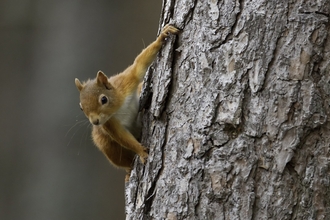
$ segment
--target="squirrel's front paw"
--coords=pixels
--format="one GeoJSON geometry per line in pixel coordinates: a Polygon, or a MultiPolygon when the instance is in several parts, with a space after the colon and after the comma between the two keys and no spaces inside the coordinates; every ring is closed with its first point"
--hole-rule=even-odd
{"type": "Polygon", "coordinates": [[[171,34],[177,34],[180,30],[173,26],[169,24],[168,24],[162,29],[161,34],[161,36],[163,40],[169,36],[171,34]]]}
{"type": "Polygon", "coordinates": [[[140,160],[142,164],[146,164],[145,163],[148,157],[148,149],[146,148],[145,147],[141,153],[139,153],[140,160]]]}

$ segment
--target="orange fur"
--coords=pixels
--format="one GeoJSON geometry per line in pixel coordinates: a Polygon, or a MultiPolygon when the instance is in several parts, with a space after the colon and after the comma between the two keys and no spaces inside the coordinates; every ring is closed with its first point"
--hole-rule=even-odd
{"type": "Polygon", "coordinates": [[[132,164],[135,154],[139,155],[141,163],[145,163],[148,155],[147,149],[140,144],[137,140],[140,134],[140,126],[138,114],[138,98],[141,91],[143,78],[148,67],[152,63],[166,38],[170,33],[174,34],[178,33],[178,29],[170,25],[166,25],[157,39],[141,52],[134,61],[134,63],[121,73],[110,78],[107,77],[103,72],[99,71],[95,79],[82,83],[77,79],[75,79],[76,86],[80,92],[80,104],[82,109],[89,120],[93,124],[92,137],[95,144],[106,156],[114,166],[126,169],[128,178],[132,164]]]}

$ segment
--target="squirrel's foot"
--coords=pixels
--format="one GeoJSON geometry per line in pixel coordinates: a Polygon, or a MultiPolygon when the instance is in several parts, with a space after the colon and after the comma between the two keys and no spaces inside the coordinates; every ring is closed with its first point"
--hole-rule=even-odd
{"type": "Polygon", "coordinates": [[[143,151],[138,154],[140,158],[141,163],[144,164],[145,164],[146,161],[148,157],[148,149],[147,148],[143,148],[143,151]]]}
{"type": "Polygon", "coordinates": [[[164,40],[171,34],[177,34],[180,30],[173,26],[169,24],[165,25],[160,34],[161,39],[164,40]]]}

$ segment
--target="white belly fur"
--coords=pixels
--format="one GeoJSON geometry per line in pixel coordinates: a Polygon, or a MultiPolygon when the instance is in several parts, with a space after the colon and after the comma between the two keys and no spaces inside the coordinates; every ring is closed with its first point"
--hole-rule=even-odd
{"type": "Polygon", "coordinates": [[[124,127],[132,133],[136,138],[139,137],[140,133],[141,126],[140,123],[138,116],[139,100],[137,95],[136,93],[126,97],[126,98],[123,104],[120,108],[114,115],[114,117],[118,119],[124,127]]]}

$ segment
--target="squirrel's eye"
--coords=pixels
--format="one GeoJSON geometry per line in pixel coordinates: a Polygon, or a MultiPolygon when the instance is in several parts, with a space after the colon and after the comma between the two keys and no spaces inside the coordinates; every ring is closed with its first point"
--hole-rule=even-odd
{"type": "Polygon", "coordinates": [[[107,103],[108,102],[108,98],[106,96],[102,96],[101,99],[101,104],[103,105],[107,103]]]}

